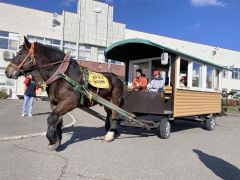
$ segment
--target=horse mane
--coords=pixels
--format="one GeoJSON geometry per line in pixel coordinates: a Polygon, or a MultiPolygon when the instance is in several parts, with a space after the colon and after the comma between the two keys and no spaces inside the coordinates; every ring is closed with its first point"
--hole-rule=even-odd
{"type": "Polygon", "coordinates": [[[46,53],[47,55],[55,58],[56,59],[62,59],[64,58],[66,54],[61,50],[57,48],[50,45],[47,45],[36,42],[35,44],[36,46],[41,48],[45,55],[46,53]]]}

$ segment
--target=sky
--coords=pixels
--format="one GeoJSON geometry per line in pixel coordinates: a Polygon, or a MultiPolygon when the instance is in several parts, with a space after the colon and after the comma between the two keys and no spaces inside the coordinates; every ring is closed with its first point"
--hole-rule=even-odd
{"type": "MultiPolygon", "coordinates": [[[[104,2],[108,3],[114,7],[114,21],[126,24],[127,28],[140,31],[174,38],[198,43],[233,50],[240,51],[240,0],[101,0],[104,2]]],[[[76,12],[77,6],[77,0],[0,0],[0,2],[4,2],[8,3],[50,12],[56,12],[61,14],[63,9],[72,12],[76,12]]]]}

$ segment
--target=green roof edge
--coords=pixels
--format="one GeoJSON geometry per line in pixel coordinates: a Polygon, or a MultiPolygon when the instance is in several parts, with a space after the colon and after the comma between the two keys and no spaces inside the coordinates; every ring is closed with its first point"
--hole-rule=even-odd
{"type": "Polygon", "coordinates": [[[157,47],[163,50],[165,50],[179,55],[186,58],[194,60],[198,62],[210,65],[218,68],[223,69],[230,71],[232,71],[231,69],[227,68],[211,62],[210,61],[199,58],[196,57],[182,52],[180,51],[175,50],[166,46],[165,46],[152,42],[151,41],[139,38],[130,38],[132,39],[127,39],[116,42],[107,47],[104,52],[106,58],[106,55],[109,51],[118,46],[123,44],[132,43],[140,43],[149,45],[157,47]]]}

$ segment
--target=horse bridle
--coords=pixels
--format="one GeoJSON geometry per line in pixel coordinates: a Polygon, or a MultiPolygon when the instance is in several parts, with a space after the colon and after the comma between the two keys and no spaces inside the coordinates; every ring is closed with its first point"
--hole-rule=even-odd
{"type": "Polygon", "coordinates": [[[51,63],[39,66],[37,66],[36,59],[35,60],[34,50],[35,44],[33,43],[31,43],[31,46],[29,50],[27,47],[26,48],[28,49],[28,53],[23,60],[19,65],[17,65],[11,62],[8,64],[10,64],[15,67],[24,74],[25,71],[27,71],[35,69],[39,69],[47,67],[53,65],[58,64],[62,63],[61,64],[58,69],[45,83],[48,85],[52,83],[54,81],[58,79],[57,73],[64,73],[67,69],[70,61],[70,57],[68,53],[65,56],[63,60],[58,61],[51,63]],[[29,68],[27,69],[23,69],[23,66],[29,63],[33,63],[34,67],[29,68]],[[26,62],[26,61],[30,55],[31,59],[29,62],[26,62]]]}
{"type": "Polygon", "coordinates": [[[19,70],[23,72],[24,71],[22,67],[27,64],[32,62],[35,67],[36,65],[36,61],[34,55],[34,49],[35,45],[36,44],[32,43],[30,49],[29,49],[26,47],[28,49],[28,53],[23,60],[19,65],[17,65],[11,62],[8,64],[10,64],[15,67],[19,70]],[[25,63],[29,56],[31,57],[31,60],[29,62],[25,63]]]}
{"type": "Polygon", "coordinates": [[[37,65],[34,53],[35,43],[31,43],[31,46],[29,50],[26,46],[25,47],[27,48],[28,52],[28,53],[23,60],[19,65],[17,65],[11,62],[8,64],[10,64],[22,72],[31,70],[35,69],[39,69],[47,67],[53,65],[62,63],[63,60],[55,61],[57,62],[49,63],[44,65],[38,66],[37,65]],[[28,63],[33,63],[34,67],[32,67],[27,69],[23,69],[23,66],[27,64],[30,64],[28,63]],[[26,62],[26,61],[30,55],[31,59],[29,62],[26,62]]]}

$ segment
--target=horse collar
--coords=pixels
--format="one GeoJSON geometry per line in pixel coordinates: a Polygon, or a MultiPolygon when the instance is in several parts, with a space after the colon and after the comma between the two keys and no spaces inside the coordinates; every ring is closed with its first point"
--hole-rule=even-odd
{"type": "Polygon", "coordinates": [[[66,54],[61,64],[57,70],[45,83],[47,86],[54,82],[55,81],[59,79],[59,78],[58,74],[61,73],[65,73],[68,67],[70,62],[70,58],[69,54],[66,54]]]}

